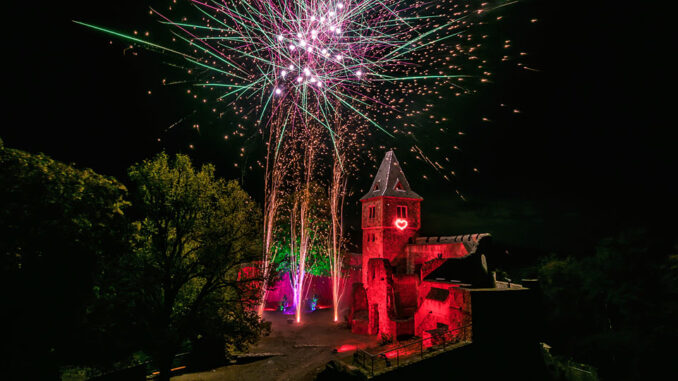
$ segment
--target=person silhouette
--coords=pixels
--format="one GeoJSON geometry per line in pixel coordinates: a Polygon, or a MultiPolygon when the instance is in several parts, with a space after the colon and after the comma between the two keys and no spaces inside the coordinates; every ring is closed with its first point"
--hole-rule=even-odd
{"type": "Polygon", "coordinates": [[[315,311],[317,308],[318,298],[317,294],[314,294],[311,300],[310,305],[310,309],[311,311],[315,311]]]}

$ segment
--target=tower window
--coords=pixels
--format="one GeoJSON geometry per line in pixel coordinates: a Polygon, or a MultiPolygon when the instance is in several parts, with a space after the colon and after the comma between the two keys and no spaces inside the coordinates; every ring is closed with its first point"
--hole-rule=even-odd
{"type": "Polygon", "coordinates": [[[371,221],[372,220],[376,217],[376,207],[374,206],[369,206],[368,209],[368,217],[371,221]]]}
{"type": "Polygon", "coordinates": [[[372,190],[377,191],[380,189],[380,183],[381,182],[377,181],[374,186],[374,189],[372,190]]]}
{"type": "Polygon", "coordinates": [[[396,209],[396,214],[397,218],[407,218],[407,206],[397,206],[396,209]]]}
{"type": "Polygon", "coordinates": [[[395,186],[394,189],[400,191],[404,191],[404,187],[403,187],[401,182],[399,181],[398,181],[395,186]]]}

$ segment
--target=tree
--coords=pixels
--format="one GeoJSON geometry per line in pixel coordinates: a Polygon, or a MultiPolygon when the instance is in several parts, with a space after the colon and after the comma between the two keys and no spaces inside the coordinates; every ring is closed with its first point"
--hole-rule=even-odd
{"type": "Polygon", "coordinates": [[[600,376],[611,379],[658,379],[660,374],[673,374],[676,370],[668,371],[669,367],[675,367],[674,354],[664,349],[671,348],[678,336],[675,324],[678,314],[678,289],[676,281],[678,277],[677,243],[672,232],[666,233],[631,229],[611,238],[604,239],[598,244],[594,255],[578,259],[572,258],[561,259],[549,257],[540,268],[540,277],[548,314],[548,338],[556,350],[600,368],[600,376]]]}
{"type": "Polygon", "coordinates": [[[300,318],[305,306],[305,299],[311,279],[308,275],[319,276],[330,276],[330,265],[326,252],[327,248],[323,243],[327,240],[329,228],[329,221],[327,207],[327,199],[322,187],[315,183],[308,183],[308,188],[305,183],[300,190],[285,195],[281,198],[272,248],[274,254],[273,268],[277,274],[288,273],[291,288],[293,292],[291,304],[295,309],[295,317],[300,318]]]}
{"type": "Polygon", "coordinates": [[[229,345],[242,346],[256,339],[265,325],[251,308],[258,300],[243,300],[242,285],[236,278],[241,265],[258,258],[260,251],[260,211],[252,200],[235,181],[228,182],[214,177],[214,166],[205,165],[199,170],[195,169],[187,156],[178,155],[172,160],[164,153],[130,168],[129,175],[134,187],[134,205],[140,219],[135,224],[133,264],[138,268],[136,281],[138,285],[137,318],[145,335],[145,345],[155,359],[160,369],[160,379],[168,380],[172,360],[176,352],[186,340],[201,335],[223,334],[229,345]]]}
{"type": "Polygon", "coordinates": [[[90,169],[81,170],[54,160],[42,154],[31,154],[0,145],[0,294],[3,305],[0,317],[4,323],[3,344],[8,350],[1,358],[8,363],[2,371],[10,374],[19,373],[21,378],[27,377],[23,371],[30,369],[33,376],[42,379],[58,379],[58,366],[65,363],[91,360],[100,349],[90,346],[86,323],[89,319],[89,307],[96,296],[94,291],[97,275],[104,267],[104,259],[118,256],[125,251],[125,239],[126,221],[123,212],[129,204],[125,199],[126,188],[115,179],[98,174],[90,169]]]}

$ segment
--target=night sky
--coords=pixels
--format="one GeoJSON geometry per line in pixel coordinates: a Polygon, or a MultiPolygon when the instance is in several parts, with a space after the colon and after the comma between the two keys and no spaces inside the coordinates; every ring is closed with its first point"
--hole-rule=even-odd
{"type": "MultiPolygon", "coordinates": [[[[674,89],[664,82],[670,77],[671,63],[659,58],[669,45],[660,42],[663,24],[650,19],[650,10],[611,1],[609,6],[590,1],[527,1],[501,9],[502,20],[489,23],[483,28],[490,36],[483,51],[491,59],[505,55],[504,41],[511,40],[510,54],[527,53],[524,59],[507,63],[492,60],[493,80],[472,96],[447,99],[442,112],[467,133],[457,143],[462,150],[455,157],[458,175],[453,182],[444,181],[397,142],[382,141],[385,147],[394,147],[413,189],[424,197],[422,234],[439,235],[492,232],[497,240],[515,249],[579,253],[590,249],[599,238],[627,228],[670,224],[676,197],[675,121],[663,118],[673,106],[670,102],[674,89]],[[536,71],[515,66],[520,61],[536,71]]],[[[238,158],[238,145],[223,140],[225,124],[185,95],[185,87],[163,88],[159,85],[164,77],[180,78],[162,55],[138,49],[124,50],[126,44],[73,23],[76,19],[128,32],[164,29],[148,13],[148,1],[78,1],[41,3],[9,2],[4,17],[21,21],[22,26],[5,27],[5,84],[5,118],[0,134],[6,146],[50,155],[54,158],[124,179],[126,167],[162,150],[189,153],[198,162],[214,162],[221,176],[243,180],[245,188],[261,201],[260,172],[243,172],[231,164],[238,158]],[[181,118],[187,119],[172,129],[166,129],[181,118]],[[200,133],[191,126],[198,122],[200,133]]],[[[370,183],[368,169],[353,182],[354,197],[347,212],[352,229],[358,229],[356,200],[370,183]]],[[[419,137],[423,146],[434,144],[424,131],[419,137]]],[[[251,137],[249,144],[257,144],[257,137],[251,137]]]]}

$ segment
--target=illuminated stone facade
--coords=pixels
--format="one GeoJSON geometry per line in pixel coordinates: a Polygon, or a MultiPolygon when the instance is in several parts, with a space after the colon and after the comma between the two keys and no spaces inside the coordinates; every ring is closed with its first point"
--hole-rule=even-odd
{"type": "Polygon", "coordinates": [[[423,198],[412,190],[393,152],[389,151],[385,156],[369,191],[361,198],[363,239],[361,283],[353,284],[353,302],[349,318],[353,332],[373,335],[382,334],[394,338],[415,335],[426,338],[427,332],[434,329],[454,329],[470,323],[471,315],[471,298],[467,287],[491,284],[484,257],[476,252],[481,240],[488,238],[487,234],[446,237],[416,237],[421,225],[420,206],[423,198]],[[437,275],[435,279],[431,279],[431,274],[437,275]],[[445,274],[454,274],[454,279],[445,274]]]}

